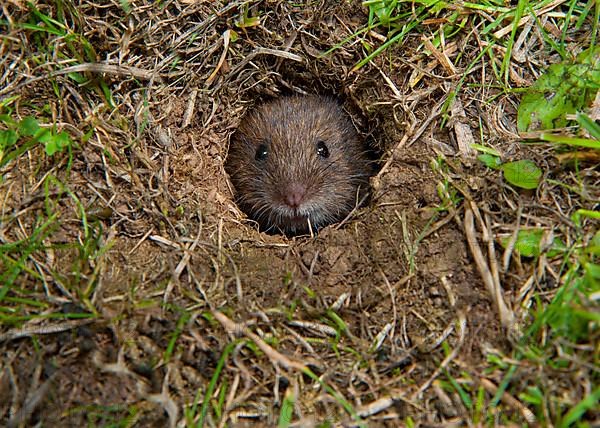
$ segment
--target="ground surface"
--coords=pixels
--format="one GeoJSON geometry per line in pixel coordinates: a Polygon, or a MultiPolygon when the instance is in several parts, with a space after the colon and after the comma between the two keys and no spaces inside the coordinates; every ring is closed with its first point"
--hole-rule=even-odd
{"type": "MultiPolygon", "coordinates": [[[[247,8],[241,3],[181,2],[135,5],[128,12],[116,3],[97,8],[86,2],[62,11],[73,33],[83,35],[95,51],[88,55],[81,40],[49,37],[57,51],[82,50],[83,63],[97,62],[125,66],[109,70],[75,69],[87,81],[81,84],[60,73],[31,83],[28,79],[55,70],[29,57],[37,39],[15,25],[1,46],[12,61],[26,65],[1,95],[20,94],[19,115],[45,110],[75,137],[78,147],[49,159],[37,147],[3,167],[1,242],[15,242],[32,235],[48,217],[53,220],[40,246],[20,254],[28,265],[9,294],[19,311],[28,312],[18,296],[44,303],[37,316],[19,325],[3,324],[1,392],[1,424],[84,426],[133,426],[193,425],[209,401],[204,422],[214,426],[273,425],[286,416],[281,407],[295,400],[290,419],[301,427],[324,422],[351,424],[359,415],[371,426],[396,426],[412,422],[424,426],[477,421],[478,413],[465,407],[458,394],[445,388],[449,378],[481,390],[486,404],[505,377],[487,364],[490,355],[510,355],[512,339],[474,261],[465,233],[466,210],[475,212],[476,240],[488,259],[502,258],[502,248],[484,240],[482,223],[496,236],[509,236],[517,224],[549,226],[559,234],[569,224],[544,223],[568,196],[567,189],[516,191],[503,182],[499,173],[482,167],[462,145],[464,128],[511,159],[532,158],[552,169],[552,160],[541,147],[524,148],[515,132],[516,97],[485,85],[491,77],[486,61],[467,69],[479,52],[474,37],[452,42],[444,49],[458,71],[453,75],[423,50],[421,35],[416,33],[355,72],[351,68],[365,56],[366,44],[379,45],[377,30],[343,42],[367,22],[367,9],[359,3],[322,2],[296,6],[286,2],[258,2],[247,8]],[[317,236],[289,238],[263,234],[236,208],[223,166],[229,137],[244,113],[259,101],[294,93],[317,93],[337,96],[381,159],[372,182],[371,201],[343,224],[325,228],[317,236]],[[440,114],[442,106],[465,72],[467,80],[448,115],[440,114]],[[258,14],[260,26],[238,26],[245,12],[247,21],[258,14]],[[76,314],[92,314],[93,318],[76,319],[76,314]]],[[[544,295],[556,286],[550,275],[535,276],[540,265],[525,258],[500,267],[504,297],[517,326],[524,325],[533,287],[544,295]]],[[[510,395],[487,414],[489,424],[523,423],[530,414],[510,395]]],[[[16,23],[32,12],[11,1],[4,11],[16,23]]],[[[525,87],[536,77],[518,64],[513,70],[525,87]]],[[[41,13],[58,19],[57,7],[38,3],[41,13]]],[[[525,383],[536,381],[525,366],[519,374],[525,383]]],[[[44,59],[67,67],[61,55],[44,59]]],[[[566,182],[570,172],[553,170],[566,182]]],[[[573,387],[573,403],[583,393],[573,387]]]]}

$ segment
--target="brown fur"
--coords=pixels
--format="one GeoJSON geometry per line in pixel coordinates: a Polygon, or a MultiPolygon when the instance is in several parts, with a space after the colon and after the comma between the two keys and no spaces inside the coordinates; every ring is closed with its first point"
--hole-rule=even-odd
{"type": "Polygon", "coordinates": [[[364,145],[349,119],[338,104],[331,99],[314,96],[293,96],[280,98],[260,106],[245,116],[231,139],[228,157],[225,166],[235,189],[238,205],[250,217],[257,221],[264,230],[289,234],[301,234],[341,220],[351,211],[366,193],[370,168],[364,145]],[[290,206],[288,202],[293,195],[301,202],[296,206],[290,206]],[[261,153],[268,152],[264,160],[257,155],[257,148],[261,153]]]}

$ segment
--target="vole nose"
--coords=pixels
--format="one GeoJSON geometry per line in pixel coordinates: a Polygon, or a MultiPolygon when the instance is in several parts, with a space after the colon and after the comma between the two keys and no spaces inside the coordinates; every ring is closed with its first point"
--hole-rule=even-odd
{"type": "Polygon", "coordinates": [[[302,202],[306,193],[306,186],[299,183],[293,183],[287,186],[284,198],[286,204],[292,208],[298,208],[302,202]]]}

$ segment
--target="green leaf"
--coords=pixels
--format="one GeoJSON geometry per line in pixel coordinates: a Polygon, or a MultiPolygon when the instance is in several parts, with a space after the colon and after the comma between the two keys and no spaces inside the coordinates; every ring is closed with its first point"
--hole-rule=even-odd
{"type": "Polygon", "coordinates": [[[519,131],[525,131],[537,129],[552,129],[567,126],[567,120],[566,115],[574,113],[591,104],[600,85],[600,45],[594,49],[589,49],[578,56],[575,63],[561,63],[551,65],[544,74],[540,76],[523,97],[518,110],[517,124],[519,131]]]}
{"type": "Polygon", "coordinates": [[[61,132],[55,135],[51,135],[50,138],[45,138],[45,145],[46,155],[51,156],[58,152],[62,152],[64,148],[71,145],[72,141],[69,136],[65,131],[61,131],[61,132]]]}
{"type": "MultiPolygon", "coordinates": [[[[8,114],[0,114],[0,122],[2,122],[8,126],[9,127],[14,128],[16,125],[16,123],[14,119],[8,114]]],[[[2,107],[0,102],[0,108],[2,107]]]]}
{"type": "Polygon", "coordinates": [[[501,161],[499,157],[489,154],[482,154],[477,157],[477,159],[489,168],[494,169],[498,169],[501,165],[501,161]]]}
{"type": "Polygon", "coordinates": [[[576,119],[579,124],[589,132],[591,136],[600,141],[600,125],[594,121],[588,116],[582,113],[578,113],[576,119]]]}
{"type": "Polygon", "coordinates": [[[131,10],[131,6],[129,1],[127,0],[120,0],[120,4],[125,13],[129,14],[131,10]]]}
{"type": "Polygon", "coordinates": [[[547,256],[551,258],[568,253],[569,249],[566,245],[563,240],[557,237],[553,240],[551,247],[550,245],[550,247],[547,252],[547,256]]]}
{"type": "Polygon", "coordinates": [[[585,271],[590,277],[591,278],[595,280],[600,280],[600,265],[595,264],[591,263],[585,263],[584,265],[585,271]]]}
{"type": "Polygon", "coordinates": [[[521,161],[509,162],[500,166],[504,174],[504,178],[512,185],[526,189],[536,189],[539,183],[542,175],[541,169],[533,162],[529,160],[519,160],[521,161]]]}
{"type": "Polygon", "coordinates": [[[244,5],[243,12],[235,23],[236,26],[243,29],[248,28],[255,27],[260,25],[260,16],[252,16],[254,17],[249,16],[250,10],[247,5],[244,5]]]}
{"type": "Polygon", "coordinates": [[[383,0],[371,5],[371,9],[377,17],[383,26],[389,26],[395,10],[397,2],[397,0],[383,0]]]}
{"type": "Polygon", "coordinates": [[[472,401],[469,395],[461,385],[448,373],[444,371],[451,385],[460,397],[463,403],[468,410],[472,409],[473,405],[472,401]]]}
{"type": "Polygon", "coordinates": [[[571,215],[571,218],[574,223],[579,227],[581,224],[581,219],[582,217],[586,218],[590,218],[596,220],[600,220],[600,210],[594,210],[578,209],[576,212],[571,215]]]}
{"type": "MultiPolygon", "coordinates": [[[[542,250],[541,246],[544,235],[544,229],[526,229],[518,231],[517,238],[515,245],[515,249],[520,256],[527,257],[536,257],[540,255],[542,250]]],[[[511,237],[507,237],[500,240],[503,248],[507,247],[511,237]]]]}
{"type": "MultiPolygon", "coordinates": [[[[515,250],[520,256],[527,257],[537,257],[545,250],[547,255],[550,258],[567,253],[569,249],[560,238],[555,237],[550,245],[545,238],[545,231],[542,229],[522,229],[524,230],[519,230],[515,244],[515,250]]],[[[501,246],[506,249],[512,237],[502,237],[500,241],[501,246]]]]}
{"type": "Polygon", "coordinates": [[[57,145],[55,140],[53,139],[52,139],[46,143],[45,146],[45,150],[47,155],[50,156],[54,155],[55,153],[59,151],[58,145],[57,145]]]}
{"type": "Polygon", "coordinates": [[[21,135],[28,136],[33,136],[37,133],[40,128],[38,121],[34,117],[28,116],[21,120],[19,124],[19,131],[21,135]]]}
{"type": "Polygon", "coordinates": [[[53,136],[50,130],[48,129],[43,128],[35,135],[35,140],[39,142],[46,143],[52,140],[53,136]]]}
{"type": "Polygon", "coordinates": [[[72,145],[72,141],[69,135],[66,131],[61,131],[61,132],[55,135],[55,139],[61,151],[65,148],[72,145]]]}
{"type": "Polygon", "coordinates": [[[9,147],[13,146],[17,141],[18,137],[15,131],[11,130],[4,130],[0,131],[0,150],[4,150],[9,147]]]}

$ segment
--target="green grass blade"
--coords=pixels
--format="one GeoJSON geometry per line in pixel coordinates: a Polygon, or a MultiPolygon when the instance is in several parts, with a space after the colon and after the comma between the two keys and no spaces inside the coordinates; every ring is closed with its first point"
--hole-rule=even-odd
{"type": "Polygon", "coordinates": [[[563,428],[567,428],[571,426],[580,420],[584,414],[589,410],[598,409],[598,404],[600,400],[600,387],[597,387],[592,393],[587,396],[576,405],[569,410],[561,422],[559,427],[563,428]]]}
{"type": "Polygon", "coordinates": [[[207,414],[210,402],[210,398],[214,391],[218,380],[229,355],[233,350],[236,345],[235,343],[230,343],[225,347],[221,356],[218,362],[205,394],[204,397],[200,413],[200,417],[197,423],[197,428],[200,428],[204,426],[204,422],[207,414]]]}

